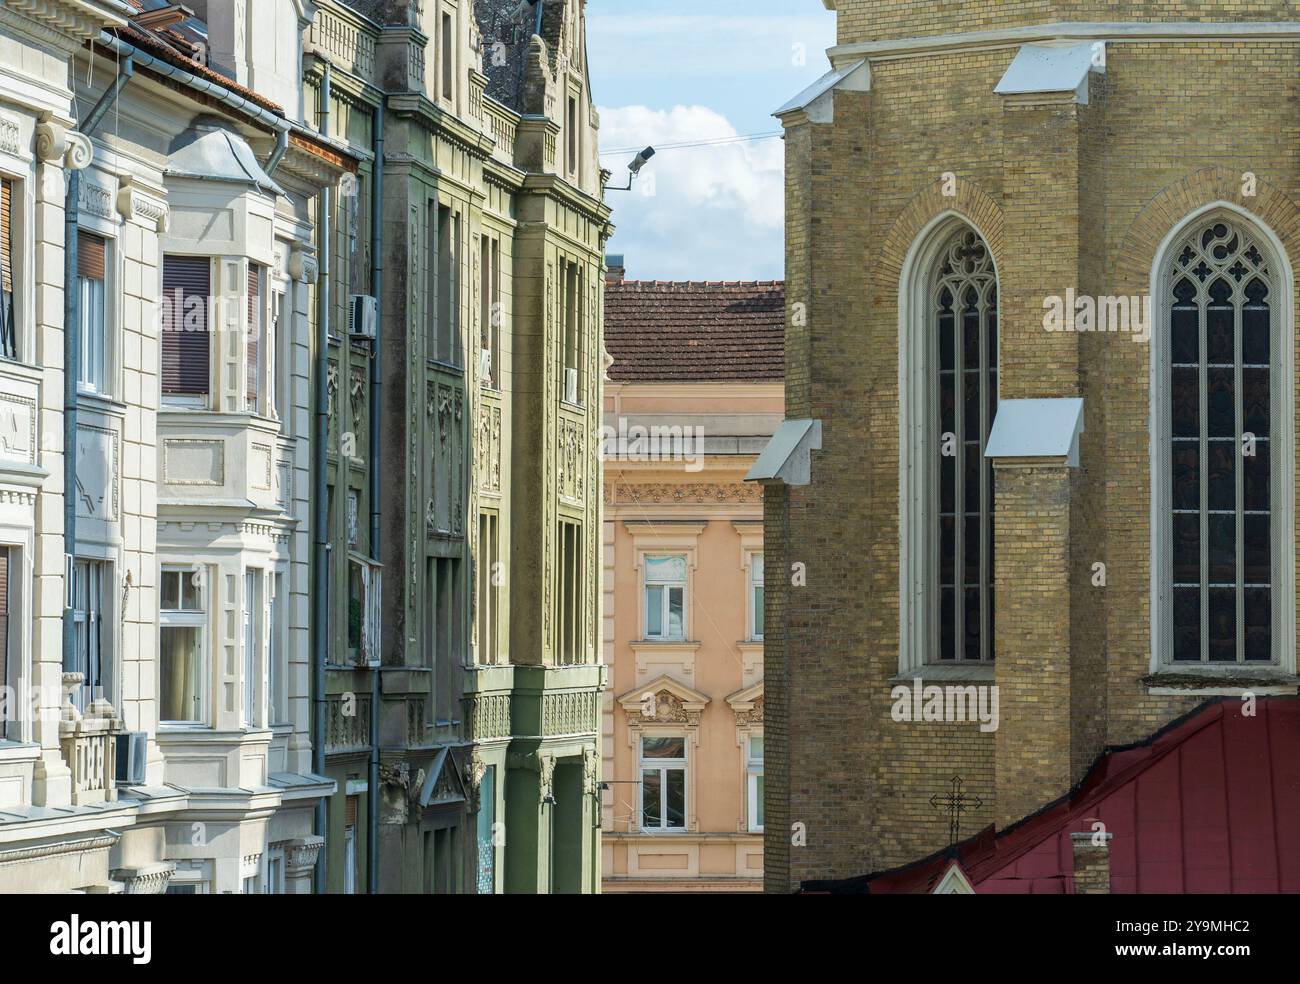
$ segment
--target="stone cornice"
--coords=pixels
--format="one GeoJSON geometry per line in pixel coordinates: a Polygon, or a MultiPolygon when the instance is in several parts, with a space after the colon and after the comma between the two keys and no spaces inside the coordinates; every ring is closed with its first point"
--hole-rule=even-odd
{"type": "Polygon", "coordinates": [[[1177,22],[1173,23],[1131,22],[1053,22],[1044,24],[930,36],[897,38],[837,45],[826,50],[832,64],[838,67],[865,56],[872,60],[915,57],[957,50],[1014,47],[1031,42],[1105,40],[1112,43],[1179,42],[1213,40],[1233,41],[1242,40],[1289,41],[1300,42],[1300,22],[1177,22]]]}

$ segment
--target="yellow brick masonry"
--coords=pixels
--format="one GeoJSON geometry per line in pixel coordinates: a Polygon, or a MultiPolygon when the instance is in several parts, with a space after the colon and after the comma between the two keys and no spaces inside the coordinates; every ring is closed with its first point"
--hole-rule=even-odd
{"type": "MultiPolygon", "coordinates": [[[[963,832],[1020,818],[1066,792],[1106,747],[1144,739],[1203,699],[1149,693],[1151,566],[1148,349],[1125,335],[1050,335],[1041,330],[1043,297],[1065,293],[1144,295],[1159,242],[1193,210],[1224,199],[1246,208],[1280,237],[1295,268],[1300,260],[1300,45],[1286,40],[1239,39],[1112,44],[1105,76],[1093,76],[1090,104],[1005,99],[993,93],[1016,48],[965,49],[874,61],[871,92],[836,94],[833,124],[800,124],[787,130],[787,301],[793,313],[787,328],[787,415],[823,421],[823,450],[814,455],[811,486],[769,491],[767,690],[767,889],[788,892],[804,879],[846,877],[905,863],[947,844],[948,817],[928,803],[958,773],[983,806],[964,817],[963,832]],[[962,724],[900,724],[890,720],[890,681],[899,673],[899,282],[906,255],[927,223],[948,210],[962,215],[986,237],[997,264],[1002,294],[1002,398],[1083,396],[1087,412],[1079,469],[1051,465],[997,470],[997,640],[1003,722],[996,736],[962,724]],[[806,564],[806,587],[790,586],[790,564],[806,564]],[[1241,195],[1245,170],[1258,176],[1258,195],[1241,195]],[[1092,564],[1106,563],[1106,587],[1091,585],[1092,564]],[[940,194],[945,170],[957,175],[955,196],[940,194]],[[803,846],[790,844],[794,824],[802,824],[803,846]]],[[[1061,20],[1114,19],[1110,3],[871,3],[839,0],[841,42],[1061,20]]],[[[1281,20],[1294,15],[1288,3],[1129,3],[1123,16],[1180,20],[1281,20]]]]}

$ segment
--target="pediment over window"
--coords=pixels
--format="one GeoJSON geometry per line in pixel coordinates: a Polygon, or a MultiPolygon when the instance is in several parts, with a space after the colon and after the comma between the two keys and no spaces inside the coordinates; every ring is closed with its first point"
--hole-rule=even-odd
{"type": "Polygon", "coordinates": [[[468,799],[464,781],[457,766],[448,749],[443,747],[439,752],[425,780],[420,792],[419,803],[422,808],[444,804],[463,803],[468,799]]]}
{"type": "Polygon", "coordinates": [[[762,680],[754,685],[731,694],[725,699],[735,714],[738,725],[743,726],[761,725],[763,721],[764,703],[764,686],[762,680]]]}
{"type": "Polygon", "coordinates": [[[632,726],[644,724],[681,724],[698,728],[703,709],[710,701],[709,697],[666,675],[662,675],[642,686],[632,689],[618,698],[632,726]]]}

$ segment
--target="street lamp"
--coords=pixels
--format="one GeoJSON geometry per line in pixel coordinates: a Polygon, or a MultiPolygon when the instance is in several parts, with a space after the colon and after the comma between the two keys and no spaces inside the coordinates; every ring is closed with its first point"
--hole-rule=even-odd
{"type": "Polygon", "coordinates": [[[647,162],[655,156],[656,151],[652,146],[648,146],[638,154],[628,166],[629,174],[629,180],[626,186],[607,188],[608,191],[630,191],[633,182],[647,162]]]}

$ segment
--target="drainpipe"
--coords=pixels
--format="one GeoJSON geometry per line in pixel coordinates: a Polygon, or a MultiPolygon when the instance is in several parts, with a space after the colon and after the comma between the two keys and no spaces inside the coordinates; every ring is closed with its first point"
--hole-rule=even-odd
{"type": "MultiPolygon", "coordinates": [[[[332,187],[321,189],[318,201],[318,238],[317,323],[315,379],[315,454],[313,462],[313,481],[315,561],[313,611],[316,650],[312,665],[313,687],[313,767],[316,775],[326,775],[325,737],[326,713],[326,663],[328,655],[328,557],[330,552],[327,467],[328,437],[328,341],[331,310],[331,222],[333,202],[332,187]]],[[[330,129],[331,65],[325,61],[319,93],[318,129],[322,137],[328,138],[330,129]]],[[[327,851],[321,851],[314,874],[314,888],[317,894],[325,894],[327,851]]],[[[323,797],[316,805],[316,833],[323,838],[327,833],[327,807],[323,797]]]]}
{"type": "Polygon", "coordinates": [[[264,169],[267,175],[271,176],[278,166],[286,152],[288,147],[289,129],[283,129],[278,132],[276,145],[264,169]]]}
{"type": "MultiPolygon", "coordinates": [[[[80,316],[80,291],[77,283],[79,254],[78,245],[80,170],[69,168],[65,201],[64,300],[64,436],[64,504],[65,602],[62,631],[62,655],[64,671],[69,671],[76,663],[76,628],[72,584],[74,561],[77,551],[76,526],[76,500],[78,401],[78,384],[81,335],[80,316]]],[[[88,139],[134,73],[133,59],[128,55],[120,65],[118,76],[105,92],[82,123],[80,133],[88,139]]]]}
{"type": "MultiPolygon", "coordinates": [[[[379,306],[372,352],[368,414],[369,422],[370,554],[377,561],[380,556],[381,507],[380,501],[381,477],[379,446],[380,437],[381,373],[383,234],[383,174],[386,97],[382,96],[374,115],[374,160],[371,185],[372,206],[371,227],[371,291],[379,306]]],[[[378,860],[380,733],[381,672],[379,667],[371,667],[370,753],[367,804],[367,880],[369,894],[378,894],[378,860]]]]}

